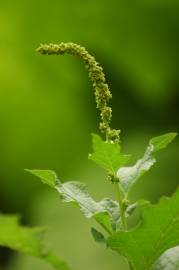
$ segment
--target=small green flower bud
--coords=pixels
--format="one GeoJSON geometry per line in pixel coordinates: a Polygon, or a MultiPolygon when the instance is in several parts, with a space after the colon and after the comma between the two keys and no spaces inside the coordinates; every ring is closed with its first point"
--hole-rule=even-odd
{"type": "Polygon", "coordinates": [[[112,115],[112,111],[111,107],[106,107],[108,106],[104,107],[101,113],[101,117],[104,123],[108,123],[109,124],[111,120],[112,115]]]}
{"type": "Polygon", "coordinates": [[[118,178],[114,175],[109,173],[107,176],[107,180],[111,182],[112,183],[118,183],[119,182],[119,178],[118,178]]]}
{"type": "Polygon", "coordinates": [[[126,199],[122,199],[124,200],[122,201],[124,209],[128,209],[126,208],[130,205],[130,201],[129,200],[125,198],[126,199]]]}
{"type": "Polygon", "coordinates": [[[107,136],[109,141],[112,141],[116,143],[119,143],[119,138],[120,130],[113,129],[109,129],[108,131],[107,129],[107,136]]]}
{"type": "Polygon", "coordinates": [[[102,133],[106,133],[108,128],[109,128],[108,125],[102,122],[100,122],[99,127],[99,128],[102,133]]]}

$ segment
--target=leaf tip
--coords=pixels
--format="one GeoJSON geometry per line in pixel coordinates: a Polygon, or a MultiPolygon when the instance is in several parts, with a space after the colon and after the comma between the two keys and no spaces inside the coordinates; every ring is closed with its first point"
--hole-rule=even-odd
{"type": "Polygon", "coordinates": [[[163,149],[169,145],[167,144],[170,144],[178,134],[175,132],[169,132],[171,133],[167,133],[163,135],[152,138],[149,143],[152,145],[153,145],[154,149],[154,152],[158,152],[156,151],[163,149]]]}
{"type": "Polygon", "coordinates": [[[36,176],[36,177],[40,178],[43,183],[48,185],[53,188],[56,188],[60,183],[60,182],[55,172],[51,170],[47,170],[31,169],[26,169],[24,170],[31,174],[36,176]]]}

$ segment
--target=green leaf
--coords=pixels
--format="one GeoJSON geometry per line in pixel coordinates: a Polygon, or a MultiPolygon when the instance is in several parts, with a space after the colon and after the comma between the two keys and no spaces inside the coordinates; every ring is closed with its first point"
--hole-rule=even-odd
{"type": "Polygon", "coordinates": [[[114,229],[115,232],[116,230],[116,226],[115,222],[113,221],[111,221],[110,217],[109,219],[109,214],[106,212],[102,212],[98,213],[93,216],[94,218],[97,222],[98,223],[102,226],[104,230],[108,232],[110,234],[112,234],[114,229]],[[115,225],[113,225],[114,223],[115,225]]]}
{"type": "Polygon", "coordinates": [[[167,145],[173,141],[173,140],[177,135],[177,133],[169,133],[162,135],[154,138],[150,140],[150,144],[152,144],[154,148],[154,151],[152,152],[157,152],[157,151],[162,149],[166,147],[167,145]]]}
{"type": "Polygon", "coordinates": [[[164,148],[175,138],[177,134],[175,133],[169,133],[164,135],[156,137],[150,140],[149,144],[145,152],[143,157],[137,161],[137,162],[134,166],[126,167],[119,168],[117,175],[119,177],[121,185],[124,191],[127,193],[129,192],[131,188],[142,175],[151,168],[156,161],[155,157],[152,155],[159,150],[164,148]]]}
{"type": "Polygon", "coordinates": [[[120,146],[118,143],[114,143],[103,141],[100,136],[96,135],[97,134],[92,134],[92,141],[93,149],[94,153],[89,155],[89,159],[93,160],[95,163],[104,169],[108,172],[113,174],[114,176],[116,173],[117,169],[122,166],[128,161],[129,157],[129,155],[122,155],[120,152],[120,146]]]}
{"type": "Polygon", "coordinates": [[[150,202],[146,200],[139,200],[134,203],[128,206],[126,210],[126,215],[129,216],[133,213],[136,209],[144,207],[150,204],[150,202]]]}
{"type": "Polygon", "coordinates": [[[102,200],[103,201],[96,202],[89,194],[87,190],[87,188],[85,184],[78,182],[66,182],[66,183],[58,185],[57,188],[58,192],[60,193],[61,197],[64,202],[72,202],[77,203],[84,215],[88,218],[95,216],[100,213],[107,213],[109,216],[112,222],[116,223],[119,219],[119,210],[118,203],[112,200],[107,198],[102,200]]]}
{"type": "Polygon", "coordinates": [[[127,232],[122,231],[115,233],[110,237],[108,238],[107,243],[109,247],[118,252],[123,256],[125,256],[129,261],[131,265],[134,270],[149,270],[158,258],[167,250],[178,245],[179,245],[179,189],[170,199],[165,197],[160,200],[158,204],[154,205],[147,206],[142,209],[142,222],[135,228],[127,232]]]}
{"type": "Polygon", "coordinates": [[[103,199],[102,201],[96,202],[88,193],[86,185],[82,183],[73,181],[67,182],[62,184],[59,180],[56,182],[57,177],[55,173],[51,171],[35,170],[27,170],[32,174],[39,177],[43,182],[48,184],[52,182],[57,184],[55,185],[49,185],[54,188],[58,191],[63,202],[70,202],[74,203],[79,206],[84,215],[88,218],[94,217],[97,222],[107,231],[111,234],[115,228],[120,224],[120,213],[118,203],[108,198],[103,199]],[[52,174],[54,177],[54,182],[51,178],[52,174]],[[49,175],[49,180],[48,178],[49,175]]]}
{"type": "Polygon", "coordinates": [[[96,242],[101,244],[105,244],[106,242],[104,235],[100,232],[96,230],[96,229],[92,227],[91,230],[92,235],[94,239],[96,242]]]}
{"type": "Polygon", "coordinates": [[[43,183],[48,185],[53,188],[54,188],[61,182],[58,179],[58,178],[55,172],[51,170],[32,170],[26,169],[24,170],[40,178],[43,183]]]}
{"type": "Polygon", "coordinates": [[[8,248],[28,254],[42,259],[46,261],[50,264],[56,269],[63,270],[67,270],[71,269],[67,266],[65,262],[61,260],[53,253],[45,248],[43,244],[43,240],[44,228],[31,228],[20,225],[18,217],[14,215],[4,215],[0,214],[0,246],[8,247],[8,248]]]}
{"type": "Polygon", "coordinates": [[[179,268],[179,247],[175,247],[175,248],[170,249],[165,252],[156,262],[153,266],[151,270],[178,270],[179,268]]]}
{"type": "Polygon", "coordinates": [[[103,200],[99,202],[99,203],[104,210],[100,213],[96,215],[95,214],[95,219],[102,225],[100,222],[103,221],[103,225],[107,224],[107,219],[104,219],[104,214],[109,216],[110,218],[110,223],[112,227],[112,233],[114,229],[114,231],[117,231],[121,226],[121,222],[120,213],[119,204],[115,201],[109,198],[104,198],[103,200]]]}

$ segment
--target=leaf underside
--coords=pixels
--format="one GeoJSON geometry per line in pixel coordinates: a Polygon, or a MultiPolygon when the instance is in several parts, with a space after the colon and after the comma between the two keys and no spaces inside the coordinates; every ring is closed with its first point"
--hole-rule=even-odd
{"type": "Polygon", "coordinates": [[[73,181],[67,182],[62,184],[55,173],[55,172],[51,171],[37,170],[26,170],[41,179],[43,183],[45,183],[54,188],[58,191],[63,202],[69,202],[77,204],[84,215],[88,218],[93,218],[110,234],[120,226],[120,213],[119,206],[117,202],[112,200],[113,199],[106,198],[101,201],[97,202],[89,195],[86,185],[82,183],[73,181]],[[49,174],[49,179],[46,178],[49,174]],[[54,179],[51,178],[53,175],[54,179]],[[45,179],[43,178],[45,174],[45,179]]]}
{"type": "Polygon", "coordinates": [[[129,192],[132,187],[142,175],[152,167],[156,161],[155,156],[154,158],[154,153],[164,148],[175,138],[177,134],[175,133],[168,133],[161,136],[156,137],[150,140],[149,145],[148,145],[143,157],[137,161],[137,162],[134,166],[126,167],[120,167],[117,173],[118,177],[119,177],[121,186],[125,193],[129,193],[129,192]]]}
{"type": "Polygon", "coordinates": [[[179,246],[171,249],[170,249],[163,254],[156,262],[153,266],[151,270],[178,270],[179,268],[179,246]]]}

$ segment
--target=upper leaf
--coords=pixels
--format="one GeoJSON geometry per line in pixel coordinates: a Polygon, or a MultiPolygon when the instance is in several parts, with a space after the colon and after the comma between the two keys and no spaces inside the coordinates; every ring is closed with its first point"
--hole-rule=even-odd
{"type": "Polygon", "coordinates": [[[128,161],[129,157],[129,155],[122,155],[120,152],[120,146],[118,143],[114,143],[105,141],[102,140],[101,137],[95,134],[92,134],[92,137],[93,153],[89,155],[89,158],[92,160],[101,167],[110,173],[113,173],[111,174],[115,175],[118,168],[122,166],[128,161]]]}
{"type": "Polygon", "coordinates": [[[94,217],[98,223],[103,226],[104,229],[110,233],[112,233],[116,228],[120,222],[120,213],[118,203],[108,198],[104,199],[100,202],[96,202],[88,193],[86,185],[82,183],[73,181],[67,182],[62,184],[58,179],[56,174],[52,171],[36,170],[26,170],[41,179],[43,183],[45,183],[56,189],[60,193],[61,199],[65,202],[72,202],[78,205],[85,216],[88,218],[94,217]],[[51,183],[57,183],[53,185],[51,183]],[[49,180],[48,178],[49,175],[49,180]]]}
{"type": "Polygon", "coordinates": [[[177,135],[177,133],[168,133],[163,135],[155,137],[154,138],[150,140],[150,144],[152,144],[154,148],[154,151],[152,152],[156,152],[161,149],[165,148],[168,144],[172,142],[173,140],[177,135]]]}
{"type": "Polygon", "coordinates": [[[64,270],[69,270],[69,268],[64,261],[60,260],[55,254],[50,251],[45,250],[45,248],[43,244],[43,238],[44,228],[31,228],[23,226],[20,225],[17,216],[13,215],[4,215],[0,214],[0,246],[4,246],[36,257],[38,257],[46,261],[52,265],[55,269],[64,270]]]}
{"type": "Polygon", "coordinates": [[[149,170],[156,161],[155,157],[152,155],[159,150],[164,148],[175,138],[177,134],[175,133],[167,133],[167,134],[160,136],[154,138],[149,141],[149,145],[148,145],[143,157],[137,161],[137,162],[134,166],[126,167],[119,168],[117,174],[120,180],[122,188],[127,194],[131,188],[136,182],[145,172],[149,170]]]}
{"type": "Polygon", "coordinates": [[[142,208],[142,220],[141,224],[133,230],[126,232],[118,232],[113,234],[108,240],[108,246],[115,250],[128,259],[131,265],[133,270],[149,270],[157,259],[168,249],[179,245],[179,207],[178,209],[179,201],[179,190],[170,198],[162,198],[158,204],[149,206],[142,208]]]}

